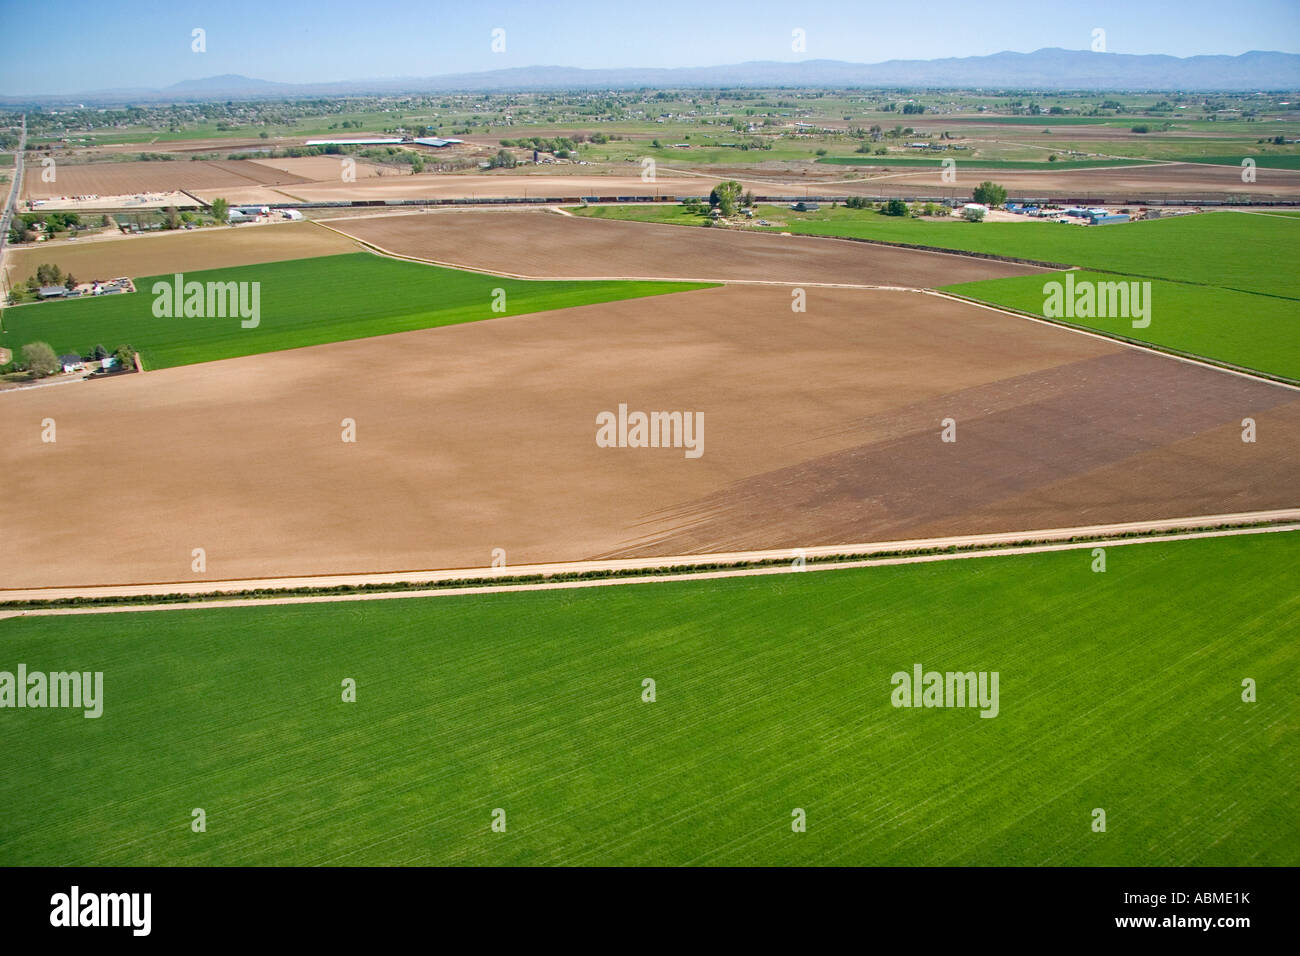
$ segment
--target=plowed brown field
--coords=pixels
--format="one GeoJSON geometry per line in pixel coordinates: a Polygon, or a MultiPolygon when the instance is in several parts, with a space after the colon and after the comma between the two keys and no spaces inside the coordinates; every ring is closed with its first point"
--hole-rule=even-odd
{"type": "Polygon", "coordinates": [[[0,587],[109,584],[487,565],[498,547],[512,564],[635,555],[838,544],[928,535],[1020,530],[1278,508],[1300,505],[1300,393],[935,296],[904,292],[811,289],[806,314],[792,314],[786,289],[734,286],[333,344],[81,384],[0,394],[0,518],[10,546],[0,550],[0,587]],[[600,448],[595,441],[597,415],[624,402],[633,410],[703,412],[704,455],[692,461],[676,448],[600,448]],[[1257,419],[1259,442],[1241,442],[1241,418],[1257,419]],[[957,421],[957,442],[939,440],[944,417],[957,421]],[[190,571],[194,548],[206,549],[206,573],[190,571]],[[356,420],[356,443],[341,441],[342,419],[356,420]],[[57,443],[40,441],[45,418],[57,422],[57,443]]]}
{"type": "Polygon", "coordinates": [[[65,164],[55,167],[55,181],[44,182],[41,175],[30,175],[24,178],[23,199],[89,195],[114,196],[183,190],[215,189],[267,185],[297,184],[311,181],[305,177],[249,160],[196,161],[175,160],[74,165],[65,164]]]}
{"type": "Polygon", "coordinates": [[[463,266],[534,277],[624,277],[716,279],[884,285],[923,288],[978,279],[1032,274],[1038,267],[948,254],[923,252],[833,239],[794,237],[567,216],[543,210],[501,211],[462,211],[457,210],[335,221],[330,226],[394,253],[463,266]]]}

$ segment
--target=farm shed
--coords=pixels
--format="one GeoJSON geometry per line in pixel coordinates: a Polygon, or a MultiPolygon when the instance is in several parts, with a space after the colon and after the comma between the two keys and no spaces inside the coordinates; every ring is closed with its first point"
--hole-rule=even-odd
{"type": "Polygon", "coordinates": [[[305,146],[321,146],[336,145],[340,146],[355,145],[395,145],[403,142],[402,137],[378,137],[376,138],[346,139],[329,139],[309,140],[305,141],[305,146]]]}

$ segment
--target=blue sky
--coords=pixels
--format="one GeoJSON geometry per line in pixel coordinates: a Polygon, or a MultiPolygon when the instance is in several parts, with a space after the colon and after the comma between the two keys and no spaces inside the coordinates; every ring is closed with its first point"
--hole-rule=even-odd
{"type": "Polygon", "coordinates": [[[980,55],[1009,50],[1028,52],[1042,47],[1089,48],[1094,27],[1106,30],[1107,50],[1118,53],[1237,54],[1254,49],[1296,52],[1300,45],[1300,4],[1293,0],[1144,2],[1023,2],[1019,0],[914,0],[906,3],[671,0],[590,0],[440,3],[435,0],[222,0],[198,3],[187,0],[45,0],[38,4],[0,0],[0,94],[21,95],[132,87],[160,88],[181,80],[232,73],[289,83],[443,74],[535,65],[676,67],[725,64],[754,60],[842,59],[856,62],[980,55]],[[191,51],[191,31],[197,27],[206,30],[207,52],[191,51]],[[791,50],[791,30],[806,30],[806,53],[791,50]],[[505,29],[505,53],[491,51],[491,31],[505,29]]]}

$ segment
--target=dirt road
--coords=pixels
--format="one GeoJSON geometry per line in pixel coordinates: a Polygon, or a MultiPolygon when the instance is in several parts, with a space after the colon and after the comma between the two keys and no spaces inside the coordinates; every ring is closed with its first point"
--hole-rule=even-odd
{"type": "Polygon", "coordinates": [[[782,562],[768,566],[580,580],[469,586],[335,595],[315,595],[220,599],[144,605],[0,610],[0,618],[13,617],[311,603],[465,595],[769,575],[1074,550],[1230,536],[1300,531],[1300,509],[1282,511],[1214,516],[1042,531],[852,545],[832,548],[820,547],[670,557],[636,561],[592,561],[512,567],[403,572],[398,574],[278,578],[176,585],[146,585],[99,588],[66,588],[0,592],[0,601],[56,600],[191,594],[236,593],[255,589],[272,590],[432,583],[511,576],[566,575],[739,563],[782,562]],[[898,556],[821,561],[842,554],[881,554],[904,551],[898,556]],[[1260,527],[1219,528],[1221,524],[1260,521],[1284,522],[1260,527]],[[1199,529],[1139,537],[1115,537],[1181,528],[1199,529]],[[945,548],[971,549],[944,553],[920,553],[945,548]]]}

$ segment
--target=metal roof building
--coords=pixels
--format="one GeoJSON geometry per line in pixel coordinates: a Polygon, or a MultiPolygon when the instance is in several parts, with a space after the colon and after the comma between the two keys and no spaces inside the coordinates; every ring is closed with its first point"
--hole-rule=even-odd
{"type": "Polygon", "coordinates": [[[378,138],[350,139],[329,139],[309,140],[305,141],[305,146],[348,145],[397,145],[403,142],[402,137],[382,137],[378,138]]]}

